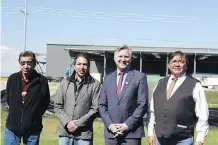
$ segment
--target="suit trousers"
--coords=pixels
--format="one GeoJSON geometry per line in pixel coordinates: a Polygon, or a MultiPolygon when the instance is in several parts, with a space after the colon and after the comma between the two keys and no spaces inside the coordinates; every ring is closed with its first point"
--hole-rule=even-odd
{"type": "Polygon", "coordinates": [[[105,138],[105,145],[141,145],[141,138],[133,138],[135,139],[129,138],[105,138]]]}

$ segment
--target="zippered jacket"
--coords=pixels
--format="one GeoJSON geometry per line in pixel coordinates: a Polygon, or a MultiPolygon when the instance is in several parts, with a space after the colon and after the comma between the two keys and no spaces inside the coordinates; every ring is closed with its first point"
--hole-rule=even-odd
{"type": "Polygon", "coordinates": [[[27,98],[24,104],[22,102],[22,95],[21,97],[22,89],[22,72],[18,72],[13,74],[9,76],[7,83],[6,90],[6,97],[9,108],[8,116],[6,122],[6,126],[9,130],[18,135],[23,135],[27,133],[29,134],[39,133],[41,132],[43,127],[42,122],[42,117],[44,113],[47,109],[50,102],[50,96],[48,82],[46,77],[38,73],[34,70],[33,70],[28,77],[29,82],[30,80],[30,85],[28,89],[27,90],[27,94],[26,96],[27,98]]]}

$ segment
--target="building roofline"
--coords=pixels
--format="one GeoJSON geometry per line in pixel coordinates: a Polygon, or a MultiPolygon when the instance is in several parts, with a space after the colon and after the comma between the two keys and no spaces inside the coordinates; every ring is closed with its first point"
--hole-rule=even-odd
{"type": "MultiPolygon", "coordinates": [[[[194,48],[184,47],[160,47],[154,46],[156,47],[144,46],[129,46],[132,50],[134,52],[149,52],[166,53],[171,53],[175,51],[180,50],[184,52],[184,53],[188,53],[205,54],[218,54],[218,48],[204,48],[198,47],[194,48]]],[[[114,51],[117,47],[121,47],[120,46],[112,45],[91,45],[73,44],[46,44],[49,45],[53,45],[66,46],[65,50],[83,51],[104,51],[102,52],[109,51],[114,51]]]]}

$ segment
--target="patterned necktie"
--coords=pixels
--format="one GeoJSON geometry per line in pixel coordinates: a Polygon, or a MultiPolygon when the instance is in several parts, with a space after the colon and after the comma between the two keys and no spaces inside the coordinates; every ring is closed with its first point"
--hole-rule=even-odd
{"type": "Polygon", "coordinates": [[[117,93],[118,99],[120,99],[121,91],[123,79],[124,73],[122,72],[120,72],[120,76],[119,81],[117,87],[117,93]]]}
{"type": "Polygon", "coordinates": [[[167,90],[167,100],[169,100],[173,89],[175,85],[177,80],[179,79],[177,78],[173,78],[172,77],[171,82],[167,90]]]}

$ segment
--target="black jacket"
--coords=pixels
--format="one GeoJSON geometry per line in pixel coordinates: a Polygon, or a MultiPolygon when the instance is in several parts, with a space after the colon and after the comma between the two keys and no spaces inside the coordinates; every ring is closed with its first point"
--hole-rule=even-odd
{"type": "Polygon", "coordinates": [[[6,121],[6,125],[7,129],[8,129],[16,134],[20,135],[24,135],[25,133],[29,133],[33,134],[36,133],[41,132],[43,127],[42,124],[42,116],[48,107],[50,100],[50,96],[48,82],[46,78],[35,71],[35,70],[30,73],[31,74],[27,77],[31,84],[27,90],[27,99],[24,104],[23,106],[22,103],[21,95],[22,91],[22,83],[21,81],[22,77],[22,73],[20,72],[15,73],[10,76],[9,77],[7,83],[6,92],[6,96],[7,102],[9,106],[9,113],[6,121]]]}

